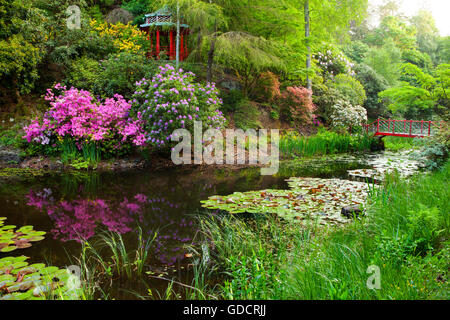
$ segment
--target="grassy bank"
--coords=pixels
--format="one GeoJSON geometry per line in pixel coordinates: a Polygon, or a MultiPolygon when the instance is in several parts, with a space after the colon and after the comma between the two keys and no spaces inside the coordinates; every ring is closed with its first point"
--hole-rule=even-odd
{"type": "Polygon", "coordinates": [[[450,163],[440,171],[429,175],[419,175],[406,182],[393,175],[382,188],[370,195],[371,206],[365,218],[342,228],[318,228],[313,225],[305,226],[290,224],[272,217],[261,217],[245,221],[236,217],[206,218],[201,221],[204,234],[214,244],[211,256],[217,269],[224,272],[226,279],[220,286],[203,290],[220,298],[231,299],[448,299],[450,295],[448,278],[450,255],[449,229],[450,219],[448,212],[450,163]],[[374,266],[380,270],[380,289],[368,289],[367,282],[373,271],[368,266],[374,266]]]}

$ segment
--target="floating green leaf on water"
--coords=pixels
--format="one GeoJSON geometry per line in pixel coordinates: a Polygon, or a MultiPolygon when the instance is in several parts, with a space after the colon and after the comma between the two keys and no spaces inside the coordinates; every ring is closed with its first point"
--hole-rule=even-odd
{"type": "Polygon", "coordinates": [[[36,264],[30,265],[25,261],[29,258],[23,255],[18,257],[7,257],[0,259],[0,300],[6,300],[45,299],[52,296],[61,297],[68,299],[72,298],[76,298],[78,294],[76,290],[70,290],[67,285],[70,275],[67,270],[51,266],[47,267],[43,264],[36,264]]]}
{"type": "Polygon", "coordinates": [[[13,225],[4,225],[5,217],[0,217],[0,252],[9,252],[13,251],[17,249],[21,249],[31,247],[31,242],[39,241],[44,239],[46,232],[33,230],[33,226],[24,226],[14,231],[17,227],[13,225]]]}
{"type": "Polygon", "coordinates": [[[272,213],[288,220],[299,221],[307,219],[318,219],[321,224],[329,223],[333,224],[344,223],[349,221],[340,214],[343,207],[359,205],[363,207],[366,201],[368,192],[368,184],[360,182],[336,179],[302,178],[289,178],[288,182],[290,190],[277,190],[271,189],[259,191],[245,192],[237,192],[227,196],[212,196],[208,200],[202,201],[202,206],[209,209],[217,209],[226,211],[232,214],[243,213],[272,213]]]}

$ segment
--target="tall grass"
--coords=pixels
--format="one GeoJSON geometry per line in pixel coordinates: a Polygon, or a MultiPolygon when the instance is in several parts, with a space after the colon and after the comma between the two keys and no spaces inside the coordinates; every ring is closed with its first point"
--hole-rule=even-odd
{"type": "Polygon", "coordinates": [[[323,130],[314,136],[303,136],[293,133],[289,133],[281,136],[279,144],[280,154],[283,157],[288,158],[296,156],[306,156],[325,155],[358,151],[370,150],[373,138],[367,135],[360,135],[340,134],[323,130]]]}
{"type": "Polygon", "coordinates": [[[137,245],[131,248],[126,246],[122,235],[115,232],[103,232],[90,241],[83,241],[81,253],[76,263],[81,269],[81,298],[88,300],[101,298],[108,299],[110,296],[109,292],[114,282],[119,281],[133,281],[135,282],[143,279],[146,274],[146,267],[149,261],[153,245],[157,235],[156,233],[152,236],[148,237],[144,237],[142,229],[138,227],[137,241],[137,245]]]}
{"type": "Polygon", "coordinates": [[[449,183],[450,163],[439,172],[420,175],[406,181],[392,175],[381,189],[371,188],[370,205],[365,217],[343,227],[319,227],[312,225],[289,224],[273,217],[260,218],[254,221],[244,221],[236,217],[207,218],[201,224],[205,236],[209,238],[214,249],[212,256],[216,264],[223,272],[225,279],[219,287],[206,289],[225,299],[448,299],[450,294],[449,276],[450,254],[448,202],[450,198],[449,183]],[[381,289],[371,289],[367,286],[369,265],[379,267],[381,274],[381,289]]]}
{"type": "MultiPolygon", "coordinates": [[[[144,267],[153,243],[157,234],[155,233],[153,237],[149,237],[144,240],[142,229],[139,227],[137,247],[132,250],[128,250],[121,234],[113,232],[106,232],[99,235],[99,239],[94,247],[106,247],[111,254],[111,261],[108,268],[112,266],[119,277],[125,276],[130,279],[144,275],[144,267]]],[[[100,264],[105,268],[105,261],[100,264]]]]}
{"type": "Polygon", "coordinates": [[[72,139],[67,139],[66,137],[61,143],[61,161],[66,164],[69,164],[74,161],[78,158],[78,154],[79,152],[77,147],[75,143],[72,139]]]}
{"type": "Polygon", "coordinates": [[[72,139],[66,138],[60,142],[61,154],[61,161],[65,164],[70,164],[75,167],[78,168],[93,166],[97,165],[100,161],[101,157],[100,151],[96,144],[97,143],[92,142],[85,144],[84,143],[80,151],[75,143],[72,139]]]}
{"type": "Polygon", "coordinates": [[[419,143],[417,142],[419,138],[411,138],[399,137],[391,136],[387,136],[383,138],[383,139],[385,147],[387,150],[395,151],[406,150],[410,149],[417,148],[419,143]]]}
{"type": "Polygon", "coordinates": [[[83,159],[89,163],[90,164],[97,164],[100,160],[100,151],[96,144],[97,143],[91,142],[82,146],[82,151],[83,159]]]}

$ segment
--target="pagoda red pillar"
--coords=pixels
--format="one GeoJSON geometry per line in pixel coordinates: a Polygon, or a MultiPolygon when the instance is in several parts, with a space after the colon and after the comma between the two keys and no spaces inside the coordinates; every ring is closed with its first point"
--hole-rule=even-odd
{"type": "Polygon", "coordinates": [[[172,59],[173,59],[174,55],[174,37],[173,30],[170,30],[170,43],[169,56],[169,60],[172,59]]]}
{"type": "Polygon", "coordinates": [[[151,46],[150,30],[148,30],[147,37],[148,43],[149,41],[150,46],[147,47],[147,58],[149,58],[151,54],[150,48],[151,46]]]}
{"type": "Polygon", "coordinates": [[[159,58],[160,50],[160,31],[159,28],[156,32],[156,51],[157,59],[159,58]]]}
{"type": "Polygon", "coordinates": [[[186,58],[188,55],[188,50],[187,46],[188,40],[188,34],[186,34],[186,37],[184,45],[185,45],[184,51],[185,55],[186,58]]]}
{"type": "Polygon", "coordinates": [[[183,33],[181,33],[180,46],[180,60],[183,61],[184,59],[184,40],[183,33]]]}

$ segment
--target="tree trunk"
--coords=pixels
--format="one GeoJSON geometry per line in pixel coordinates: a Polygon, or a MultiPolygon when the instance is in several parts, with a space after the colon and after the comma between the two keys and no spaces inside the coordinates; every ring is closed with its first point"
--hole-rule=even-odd
{"type": "Polygon", "coordinates": [[[197,41],[197,47],[195,60],[199,62],[200,60],[201,62],[202,39],[203,39],[201,30],[198,30],[197,41]]]}
{"type": "Polygon", "coordinates": [[[211,42],[211,44],[210,49],[208,53],[207,72],[207,82],[212,82],[212,71],[214,59],[215,46],[217,35],[217,23],[215,23],[214,32],[211,42]]]}
{"type": "Polygon", "coordinates": [[[178,72],[179,67],[180,57],[180,18],[179,13],[180,9],[178,1],[177,4],[177,26],[176,45],[176,68],[178,72]]]}
{"type": "Polygon", "coordinates": [[[310,39],[310,15],[309,0],[305,0],[304,5],[304,9],[305,31],[305,35],[307,46],[307,51],[308,51],[306,60],[307,76],[307,89],[312,90],[312,82],[309,72],[310,74],[311,66],[311,49],[309,41],[310,39]]]}

